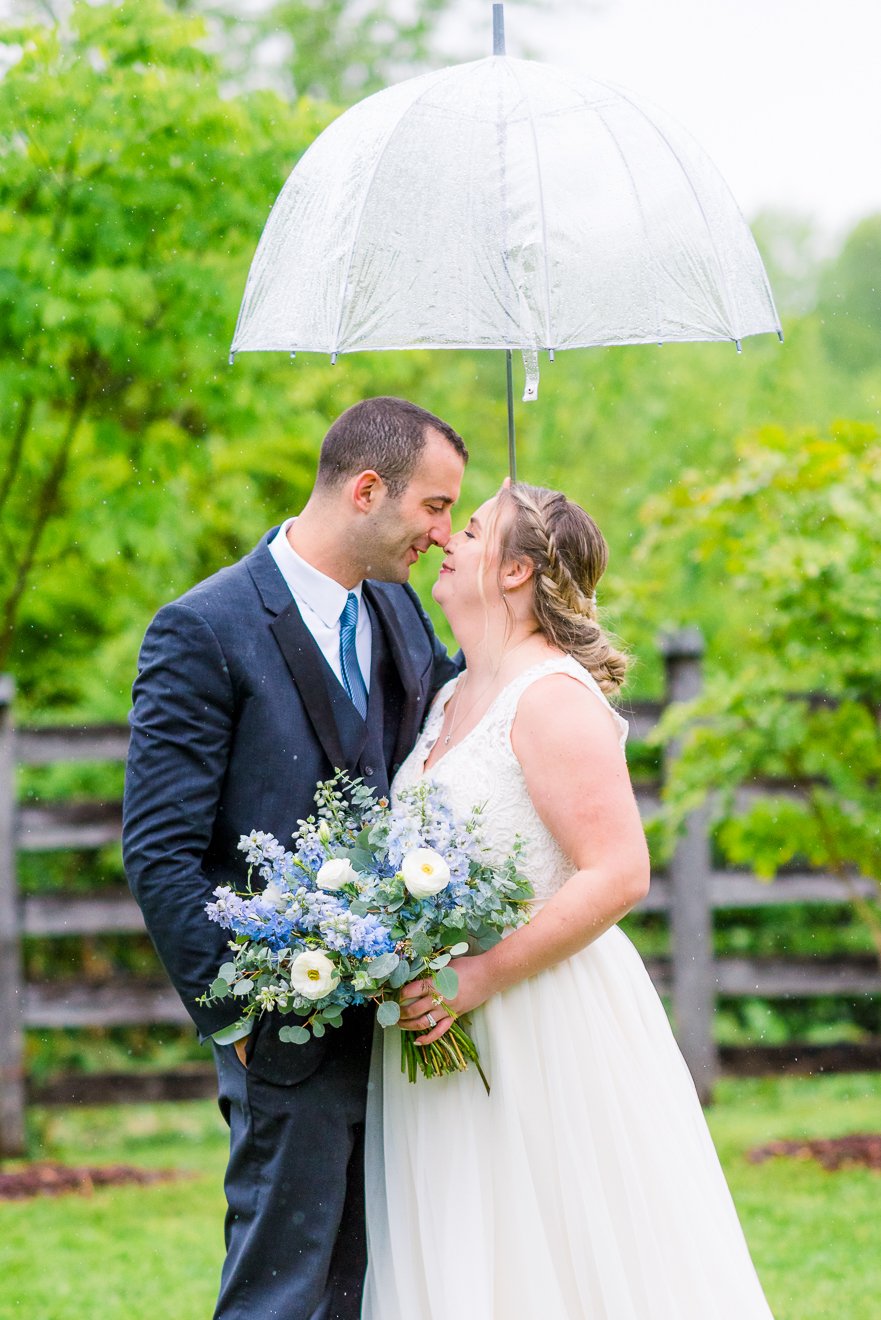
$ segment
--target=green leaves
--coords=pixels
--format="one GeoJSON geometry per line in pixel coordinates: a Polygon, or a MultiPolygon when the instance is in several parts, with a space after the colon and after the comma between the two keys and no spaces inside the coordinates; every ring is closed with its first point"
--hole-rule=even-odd
{"type": "Polygon", "coordinates": [[[0,81],[0,410],[11,444],[0,451],[0,513],[4,538],[0,566],[0,671],[13,655],[24,697],[43,707],[87,707],[93,719],[122,715],[140,633],[157,605],[257,540],[275,497],[296,504],[306,491],[315,440],[325,429],[318,398],[328,369],[323,366],[291,389],[290,363],[265,358],[246,372],[228,370],[227,347],[251,255],[269,206],[294,161],[329,116],[313,106],[288,107],[277,95],[228,96],[220,61],[200,48],[205,26],[153,0],[94,3],[78,0],[62,27],[33,25],[0,81]],[[315,416],[291,442],[291,405],[315,416]]]}
{"type": "Polygon", "coordinates": [[[376,1017],[379,1025],[383,1028],[396,1025],[400,1018],[400,1007],[396,1000],[384,1000],[379,1004],[376,1017]]]}
{"type": "MultiPolygon", "coordinates": [[[[746,622],[735,613],[728,625],[730,645],[720,654],[701,698],[666,713],[657,740],[680,747],[666,782],[664,813],[669,848],[684,817],[711,796],[723,856],[771,879],[784,864],[813,866],[842,877],[856,873],[881,879],[881,840],[877,801],[881,770],[881,662],[878,639],[881,598],[881,435],[876,427],[841,422],[826,433],[766,429],[738,443],[739,466],[723,480],[708,484],[696,474],[687,475],[665,500],[653,502],[656,531],[649,538],[658,552],[652,573],[658,574],[687,548],[750,604],[746,622]]],[[[881,954],[881,916],[876,905],[862,904],[859,911],[872,928],[881,954]]]]}
{"type": "Polygon", "coordinates": [[[435,973],[433,979],[439,995],[444,999],[451,1000],[457,996],[459,982],[457,973],[451,967],[445,967],[435,973]]]}
{"type": "Polygon", "coordinates": [[[310,1038],[310,1031],[306,1028],[300,1025],[293,1026],[284,1026],[279,1029],[278,1035],[280,1040],[285,1043],[300,1044],[304,1044],[308,1042],[310,1038]]]}
{"type": "Polygon", "coordinates": [[[367,970],[370,976],[377,980],[383,980],[392,974],[398,966],[400,960],[397,954],[391,952],[384,954],[368,963],[367,970]]]}
{"type": "Polygon", "coordinates": [[[400,959],[397,965],[388,978],[388,986],[392,989],[399,989],[405,985],[409,980],[412,973],[412,969],[410,963],[405,959],[400,959]]]}

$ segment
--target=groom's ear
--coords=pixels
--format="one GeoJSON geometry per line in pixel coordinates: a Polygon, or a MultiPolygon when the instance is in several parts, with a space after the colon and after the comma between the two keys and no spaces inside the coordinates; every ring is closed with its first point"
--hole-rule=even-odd
{"type": "Polygon", "coordinates": [[[355,506],[360,512],[368,513],[375,507],[385,487],[385,483],[379,474],[373,470],[365,470],[354,479],[352,487],[352,500],[355,506]]]}

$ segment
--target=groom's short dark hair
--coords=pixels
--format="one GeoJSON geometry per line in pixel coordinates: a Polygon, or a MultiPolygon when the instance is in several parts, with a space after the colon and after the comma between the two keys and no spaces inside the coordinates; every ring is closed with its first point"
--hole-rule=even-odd
{"type": "Polygon", "coordinates": [[[369,469],[376,471],[382,478],[394,498],[403,493],[417,468],[427,441],[428,432],[433,430],[445,437],[465,463],[469,453],[460,436],[444,421],[417,405],[399,398],[382,396],[363,400],[340,414],[327,433],[321,447],[316,484],[325,488],[339,486],[352,476],[369,469]]]}

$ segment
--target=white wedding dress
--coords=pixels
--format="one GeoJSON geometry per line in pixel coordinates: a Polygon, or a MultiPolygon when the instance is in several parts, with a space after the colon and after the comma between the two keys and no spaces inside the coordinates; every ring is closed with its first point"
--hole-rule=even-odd
{"type": "MultiPolygon", "coordinates": [[[[367,1126],[367,1209],[369,1256],[362,1320],[771,1320],[692,1082],[649,976],[629,939],[615,926],[578,954],[488,1000],[472,1015],[473,1031],[492,1090],[487,1097],[476,1071],[410,1084],[401,1072],[398,1029],[376,1033],[367,1126]]],[[[509,738],[519,697],[529,684],[552,672],[568,673],[607,702],[593,678],[571,658],[554,658],[522,673],[504,690],[477,726],[425,773],[446,790],[453,809],[466,815],[475,803],[485,803],[485,843],[502,858],[518,833],[525,841],[523,864],[540,905],[565,883],[573,868],[535,812],[509,738]]],[[[396,778],[393,792],[419,780],[456,680],[439,693],[419,740],[396,778]]],[[[627,725],[609,706],[624,747],[627,725]]]]}

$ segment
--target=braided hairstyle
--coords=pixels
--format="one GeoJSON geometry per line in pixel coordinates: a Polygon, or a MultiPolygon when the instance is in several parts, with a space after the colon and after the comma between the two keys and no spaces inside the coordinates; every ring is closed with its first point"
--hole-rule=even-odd
{"type": "Polygon", "coordinates": [[[625,655],[613,648],[598,621],[595,588],[608,563],[608,548],[601,531],[587,513],[560,492],[515,482],[500,491],[497,507],[500,524],[498,565],[512,559],[529,559],[534,567],[534,590],[533,607],[539,629],[550,643],[571,656],[591,673],[604,693],[613,694],[622,684],[629,663],[625,655]],[[504,518],[510,508],[514,516],[504,518]]]}

